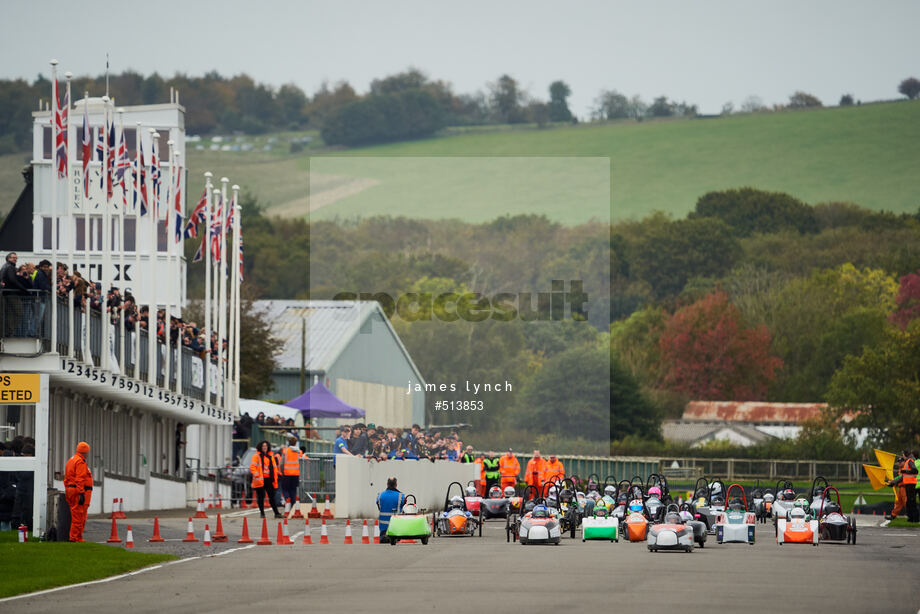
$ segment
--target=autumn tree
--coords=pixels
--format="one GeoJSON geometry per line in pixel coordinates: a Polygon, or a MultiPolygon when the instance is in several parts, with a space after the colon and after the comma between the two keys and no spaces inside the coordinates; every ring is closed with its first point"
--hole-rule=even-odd
{"type": "Polygon", "coordinates": [[[896,309],[889,317],[890,321],[904,331],[910,322],[920,317],[920,269],[915,273],[911,273],[901,277],[898,294],[895,300],[896,305],[896,309]]]}
{"type": "Polygon", "coordinates": [[[818,108],[823,106],[821,101],[813,95],[802,91],[796,91],[794,94],[790,95],[788,107],[793,109],[812,108],[818,108]]]}
{"type": "Polygon", "coordinates": [[[782,360],[770,354],[770,334],[764,325],[747,329],[738,310],[730,301],[726,292],[716,291],[674,313],[667,323],[659,341],[665,386],[702,400],[725,400],[744,401],[764,399],[769,385],[782,365],[782,360]]]}

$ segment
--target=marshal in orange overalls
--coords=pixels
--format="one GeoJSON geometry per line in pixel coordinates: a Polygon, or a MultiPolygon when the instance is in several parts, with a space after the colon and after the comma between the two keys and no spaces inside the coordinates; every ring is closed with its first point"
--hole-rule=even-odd
{"type": "Polygon", "coordinates": [[[74,542],[83,542],[83,532],[86,521],[88,508],[90,504],[93,487],[93,478],[86,461],[86,455],[90,450],[90,446],[85,442],[79,442],[76,449],[76,453],[66,462],[64,474],[65,496],[71,511],[71,523],[69,541],[74,542]]]}

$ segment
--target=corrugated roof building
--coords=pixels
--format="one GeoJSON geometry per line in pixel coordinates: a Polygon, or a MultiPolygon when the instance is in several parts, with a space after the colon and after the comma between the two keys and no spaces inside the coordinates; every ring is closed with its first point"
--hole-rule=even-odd
{"type": "Polygon", "coordinates": [[[761,424],[800,424],[803,420],[818,418],[823,410],[827,407],[827,403],[780,403],[758,402],[702,401],[691,401],[686,406],[682,419],[686,421],[716,421],[743,422],[761,424]]]}
{"type": "Polygon", "coordinates": [[[305,388],[320,380],[340,399],[367,412],[365,422],[391,426],[406,426],[416,423],[423,424],[425,415],[425,392],[406,393],[410,383],[424,386],[425,382],[377,301],[337,301],[261,300],[253,303],[257,310],[266,312],[274,335],[284,343],[278,358],[278,366],[273,376],[274,390],[262,398],[287,401],[301,394],[301,363],[306,371],[305,388]],[[302,342],[305,329],[306,343],[302,342]]]}

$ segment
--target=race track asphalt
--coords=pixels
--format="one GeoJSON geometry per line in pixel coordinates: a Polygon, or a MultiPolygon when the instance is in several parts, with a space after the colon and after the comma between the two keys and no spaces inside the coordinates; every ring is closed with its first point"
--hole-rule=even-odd
{"type": "MultiPolygon", "coordinates": [[[[295,546],[238,547],[241,518],[230,513],[222,521],[232,542],[208,547],[177,541],[186,533],[187,517],[160,517],[165,544],[147,544],[151,519],[132,519],[138,550],[175,552],[187,559],[128,577],[0,603],[0,611],[59,613],[66,602],[66,611],[102,613],[109,612],[460,612],[512,611],[534,613],[567,611],[592,612],[678,612],[682,614],[753,611],[793,613],[916,613],[920,607],[920,531],[865,526],[875,519],[862,520],[857,545],[824,543],[818,547],[775,544],[771,525],[759,525],[756,545],[714,543],[712,535],[705,548],[688,553],[649,553],[643,543],[586,542],[564,539],[560,546],[524,546],[506,543],[503,520],[488,522],[482,538],[438,538],[428,544],[360,545],[361,524],[353,525],[356,545],[343,545],[344,528],[341,520],[328,524],[331,545],[301,545],[302,520],[295,525],[295,546]]],[[[111,521],[91,520],[87,536],[99,542],[108,537],[111,521]]],[[[249,515],[250,529],[256,539],[262,527],[256,516],[249,515]]],[[[199,540],[206,520],[194,521],[199,540]]],[[[313,523],[312,540],[319,542],[319,527],[313,523]]],[[[274,540],[277,526],[270,520],[270,536],[274,540]]],[[[120,521],[122,539],[126,521],[120,521]]]]}

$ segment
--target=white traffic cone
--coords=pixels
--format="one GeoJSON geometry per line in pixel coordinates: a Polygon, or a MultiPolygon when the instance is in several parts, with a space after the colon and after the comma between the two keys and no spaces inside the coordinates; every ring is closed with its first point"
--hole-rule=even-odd
{"type": "Polygon", "coordinates": [[[133,534],[132,529],[130,524],[127,528],[127,533],[125,543],[125,548],[134,548],[133,534]]]}
{"type": "Polygon", "coordinates": [[[211,535],[208,524],[206,524],[205,527],[203,541],[203,546],[211,546],[211,535]]]}

